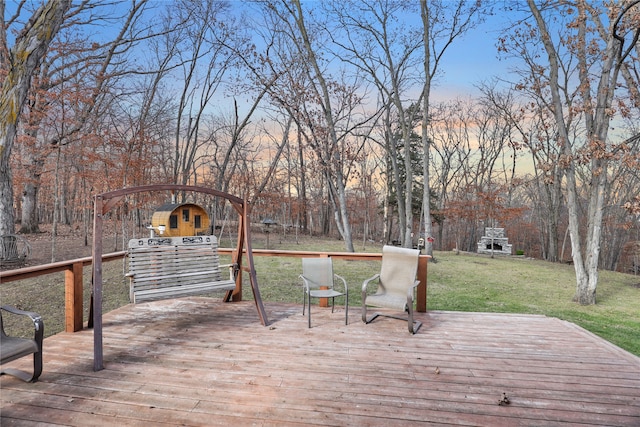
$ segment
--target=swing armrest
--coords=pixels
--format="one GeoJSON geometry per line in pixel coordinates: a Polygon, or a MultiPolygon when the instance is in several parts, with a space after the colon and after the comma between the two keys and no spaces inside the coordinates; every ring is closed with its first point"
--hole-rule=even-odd
{"type": "Polygon", "coordinates": [[[229,264],[221,264],[220,267],[221,270],[227,268],[229,269],[229,279],[235,281],[238,275],[238,273],[240,269],[238,264],[236,263],[231,263],[229,264]]]}

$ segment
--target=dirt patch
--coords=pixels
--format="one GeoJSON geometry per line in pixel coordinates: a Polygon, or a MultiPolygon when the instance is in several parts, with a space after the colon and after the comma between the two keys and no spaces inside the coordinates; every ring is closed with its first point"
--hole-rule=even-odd
{"type": "MultiPolygon", "coordinates": [[[[31,254],[28,258],[23,266],[10,266],[2,267],[2,270],[8,270],[18,268],[47,264],[54,262],[65,261],[92,256],[92,235],[84,236],[81,227],[77,226],[59,225],[57,231],[55,238],[52,234],[50,224],[40,225],[41,232],[33,234],[20,234],[20,236],[27,240],[31,248],[31,254]]],[[[105,223],[103,237],[104,252],[108,253],[122,250],[122,239],[114,236],[112,224],[105,223]]]]}
{"type": "MultiPolygon", "coordinates": [[[[90,237],[87,245],[85,245],[85,239],[77,230],[67,226],[58,227],[58,233],[54,240],[51,231],[50,226],[41,226],[41,232],[36,234],[21,234],[22,237],[27,240],[31,248],[31,253],[23,267],[46,264],[57,261],[63,261],[90,256],[92,251],[90,237]]],[[[17,267],[4,267],[3,271],[17,267]]]]}

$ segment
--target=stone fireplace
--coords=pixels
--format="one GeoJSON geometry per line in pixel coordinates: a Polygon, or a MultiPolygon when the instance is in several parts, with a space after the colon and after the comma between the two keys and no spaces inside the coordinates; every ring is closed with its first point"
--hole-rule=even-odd
{"type": "Polygon", "coordinates": [[[493,254],[512,255],[512,245],[508,243],[508,238],[505,237],[504,228],[485,227],[485,235],[481,237],[480,241],[478,243],[477,253],[486,254],[493,254]]]}

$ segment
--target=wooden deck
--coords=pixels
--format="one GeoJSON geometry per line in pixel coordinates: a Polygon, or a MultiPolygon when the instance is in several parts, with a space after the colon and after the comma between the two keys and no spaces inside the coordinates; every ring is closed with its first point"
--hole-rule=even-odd
{"type": "MultiPolygon", "coordinates": [[[[345,327],[342,309],[313,308],[312,329],[308,329],[300,305],[265,303],[271,325],[262,327],[253,302],[226,303],[206,298],[191,298],[126,306],[104,316],[104,371],[93,372],[93,331],[57,334],[45,340],[44,371],[39,382],[29,385],[6,375],[1,378],[1,425],[148,426],[176,425],[283,426],[319,425],[354,426],[407,426],[411,425],[542,426],[640,426],[640,359],[572,324],[544,316],[440,312],[416,313],[424,323],[417,336],[408,335],[406,323],[383,317],[369,325],[361,323],[359,309],[351,310],[349,325],[345,327]],[[504,393],[511,403],[499,405],[504,393]]],[[[30,366],[27,361],[14,362],[12,366],[30,366]]]]}

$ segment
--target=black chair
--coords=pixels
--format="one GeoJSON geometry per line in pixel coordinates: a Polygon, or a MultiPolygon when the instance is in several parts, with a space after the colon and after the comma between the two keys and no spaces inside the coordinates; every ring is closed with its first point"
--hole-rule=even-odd
{"type": "Polygon", "coordinates": [[[33,375],[17,369],[7,368],[1,370],[0,375],[11,375],[27,382],[36,382],[43,370],[42,354],[44,331],[44,324],[40,315],[36,313],[22,310],[9,306],[5,305],[0,307],[0,364],[4,364],[20,358],[26,356],[33,354],[34,362],[34,366],[33,375]],[[2,310],[12,314],[28,316],[33,321],[34,327],[34,339],[7,336],[2,322],[2,310]]]}

